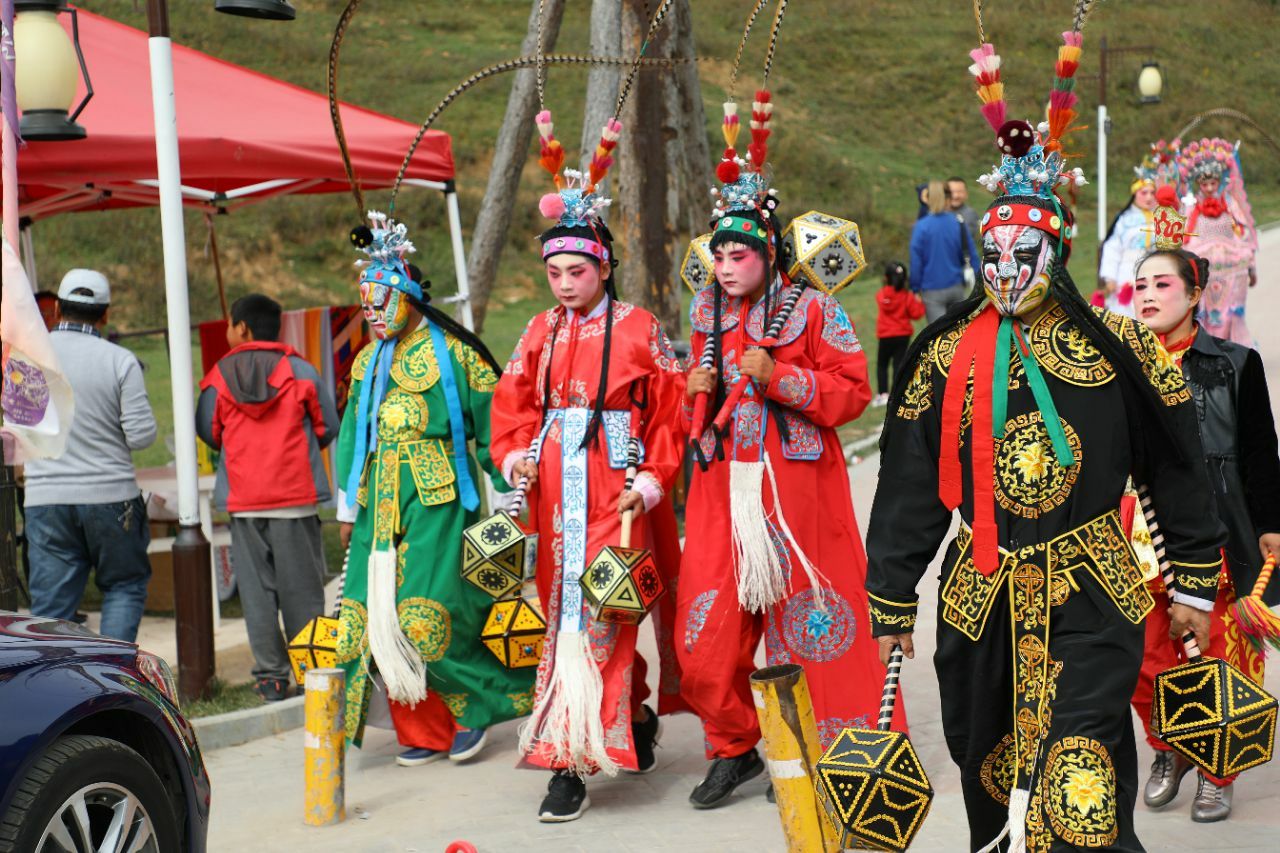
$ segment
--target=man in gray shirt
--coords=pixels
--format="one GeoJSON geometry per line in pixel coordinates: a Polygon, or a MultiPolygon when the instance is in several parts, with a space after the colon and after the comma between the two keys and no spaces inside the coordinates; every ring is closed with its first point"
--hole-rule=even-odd
{"type": "Polygon", "coordinates": [[[140,365],[132,352],[101,339],[111,298],[107,279],[100,272],[75,268],[64,276],[58,291],[60,321],[51,334],[52,345],[74,396],[75,412],[65,452],[57,459],[31,461],[25,468],[26,533],[31,570],[29,581],[33,615],[70,619],[80,601],[91,570],[96,568],[96,581],[103,594],[100,634],[124,640],[135,641],[150,578],[147,519],[130,452],[148,447],[156,438],[157,426],[146,393],[140,365]]]}

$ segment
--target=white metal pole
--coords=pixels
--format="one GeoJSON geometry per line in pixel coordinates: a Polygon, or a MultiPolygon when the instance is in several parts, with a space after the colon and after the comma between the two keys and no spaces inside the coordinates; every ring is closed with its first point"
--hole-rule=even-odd
{"type": "Polygon", "coordinates": [[[198,483],[188,287],[171,42],[169,37],[150,37],[149,46],[163,247],[175,444],[175,470],[177,483],[179,523],[185,525],[199,525],[198,483]]]}
{"type": "Polygon", "coordinates": [[[474,331],[474,322],[464,246],[456,191],[451,180],[445,193],[451,239],[454,257],[457,292],[461,308],[461,322],[469,330],[474,331]]]}
{"type": "Polygon", "coordinates": [[[1106,239],[1107,225],[1106,211],[1107,197],[1107,107],[1101,103],[1098,108],[1098,149],[1097,180],[1098,206],[1098,232],[1099,250],[1106,239]]]}

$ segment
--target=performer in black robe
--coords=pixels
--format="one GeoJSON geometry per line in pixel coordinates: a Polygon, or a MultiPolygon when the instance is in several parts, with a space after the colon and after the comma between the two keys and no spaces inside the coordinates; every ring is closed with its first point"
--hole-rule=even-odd
{"type": "MultiPolygon", "coordinates": [[[[1003,164],[982,182],[1001,193],[982,218],[984,293],[977,293],[924,331],[912,347],[892,398],[882,442],[882,473],[868,529],[868,584],[872,626],[884,653],[897,641],[909,652],[917,605],[916,587],[959,509],[963,523],[942,565],[936,659],[947,745],[961,772],[973,850],[1142,850],[1131,820],[1137,789],[1136,750],[1128,705],[1143,657],[1143,619],[1153,605],[1138,562],[1122,530],[1117,512],[1128,476],[1151,488],[1178,583],[1170,612],[1172,631],[1207,638],[1223,539],[1200,454],[1194,405],[1183,378],[1142,323],[1087,306],[1065,269],[1074,225],[1054,188],[1083,180],[1078,170],[1063,172],[1060,137],[1071,103],[1057,98],[1047,128],[1004,119],[997,55],[988,44],[973,52],[985,116],[996,130],[1003,164]]],[[[1079,30],[1065,34],[1057,69],[1075,73],[1079,30]]]]}

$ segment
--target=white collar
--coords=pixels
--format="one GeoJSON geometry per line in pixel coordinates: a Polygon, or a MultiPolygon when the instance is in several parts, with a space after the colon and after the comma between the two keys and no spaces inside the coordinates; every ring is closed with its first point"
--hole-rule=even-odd
{"type": "Polygon", "coordinates": [[[566,309],[570,320],[577,318],[582,322],[593,320],[603,315],[611,300],[607,293],[589,313],[581,317],[572,309],[566,309]]]}

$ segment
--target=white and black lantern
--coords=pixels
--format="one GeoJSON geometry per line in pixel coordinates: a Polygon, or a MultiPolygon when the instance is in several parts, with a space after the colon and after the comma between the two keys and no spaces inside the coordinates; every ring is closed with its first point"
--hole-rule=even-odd
{"type": "Polygon", "coordinates": [[[65,0],[15,0],[14,36],[16,100],[21,114],[20,131],[23,138],[30,141],[66,141],[86,138],[86,130],[75,121],[94,94],[79,42],[77,10],[68,6],[65,0]],[[68,37],[57,16],[62,12],[70,12],[73,33],[68,37]],[[78,81],[84,79],[85,94],[79,104],[75,103],[78,81]]]}

